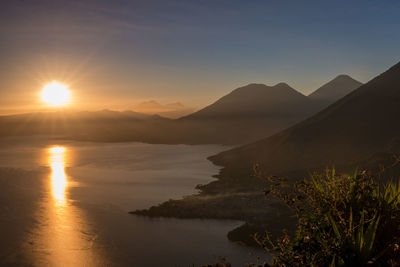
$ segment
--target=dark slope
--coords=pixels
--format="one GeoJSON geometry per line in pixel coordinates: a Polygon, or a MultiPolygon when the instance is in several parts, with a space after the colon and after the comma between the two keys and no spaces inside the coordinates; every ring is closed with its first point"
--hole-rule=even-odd
{"type": "Polygon", "coordinates": [[[400,114],[400,63],[393,67],[324,110],[304,121],[275,135],[257,142],[215,155],[210,158],[215,164],[225,166],[220,175],[221,179],[230,179],[229,176],[236,177],[247,176],[253,163],[259,162],[262,169],[268,174],[283,174],[301,170],[309,171],[315,168],[321,168],[333,164],[338,166],[355,165],[362,161],[371,157],[376,153],[391,153],[399,150],[400,136],[400,124],[398,123],[400,114]]]}
{"type": "Polygon", "coordinates": [[[335,78],[322,86],[309,95],[309,98],[315,101],[317,101],[326,106],[338,100],[348,94],[362,85],[363,84],[347,75],[340,75],[335,78]]]}

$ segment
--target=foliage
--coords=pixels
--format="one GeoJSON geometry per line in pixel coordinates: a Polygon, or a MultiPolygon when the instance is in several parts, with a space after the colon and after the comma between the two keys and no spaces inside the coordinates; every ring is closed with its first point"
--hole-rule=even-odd
{"type": "Polygon", "coordinates": [[[334,170],[328,170],[324,173],[311,175],[310,179],[299,182],[290,187],[283,179],[275,177],[269,178],[270,185],[265,194],[276,196],[283,200],[294,212],[298,221],[296,233],[292,238],[286,233],[274,242],[267,233],[264,237],[256,234],[255,239],[269,252],[273,255],[271,266],[400,266],[400,185],[394,182],[382,183],[375,178],[365,172],[357,172],[353,175],[336,175],[334,170]]]}

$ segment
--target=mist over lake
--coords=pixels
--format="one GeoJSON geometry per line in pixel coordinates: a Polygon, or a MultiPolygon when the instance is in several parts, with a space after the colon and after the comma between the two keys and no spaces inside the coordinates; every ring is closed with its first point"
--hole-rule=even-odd
{"type": "Polygon", "coordinates": [[[6,242],[2,242],[2,263],[39,266],[48,265],[58,265],[61,260],[63,266],[187,266],[191,264],[202,264],[215,261],[217,257],[228,257],[232,263],[243,264],[254,260],[256,258],[248,253],[255,250],[231,243],[226,237],[226,233],[241,224],[237,221],[223,220],[204,220],[152,219],[129,214],[130,210],[147,208],[172,198],[176,199],[196,192],[195,185],[210,182],[219,169],[206,160],[207,156],[217,153],[228,147],[213,145],[190,146],[186,145],[153,145],[138,143],[88,143],[40,138],[21,138],[4,139],[0,146],[0,156],[1,210],[2,218],[0,227],[6,242]]]}

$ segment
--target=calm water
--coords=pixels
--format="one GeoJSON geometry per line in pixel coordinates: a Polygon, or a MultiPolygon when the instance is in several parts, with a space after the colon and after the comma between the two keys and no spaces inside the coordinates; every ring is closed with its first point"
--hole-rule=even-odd
{"type": "Polygon", "coordinates": [[[16,138],[0,142],[0,167],[18,168],[19,170],[2,169],[0,173],[1,191],[0,203],[1,227],[3,239],[0,255],[0,262],[23,265],[46,266],[185,266],[215,262],[216,257],[227,257],[236,267],[249,261],[254,262],[255,256],[250,253],[250,249],[229,242],[225,236],[228,231],[241,224],[236,221],[157,219],[144,218],[128,214],[130,210],[146,208],[172,198],[178,198],[195,192],[194,185],[210,182],[212,174],[217,173],[218,168],[207,161],[206,157],[227,148],[216,146],[156,145],[135,143],[106,144],[53,140],[16,138]]]}

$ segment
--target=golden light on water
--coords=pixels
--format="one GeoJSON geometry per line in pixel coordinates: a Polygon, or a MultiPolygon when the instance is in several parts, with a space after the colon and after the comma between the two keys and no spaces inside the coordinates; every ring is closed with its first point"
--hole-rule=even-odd
{"type": "Polygon", "coordinates": [[[45,197],[41,198],[40,207],[37,211],[36,217],[40,223],[34,224],[35,226],[25,243],[24,251],[26,251],[28,259],[32,260],[32,266],[111,266],[111,264],[103,264],[105,261],[105,257],[96,247],[96,243],[97,233],[93,231],[86,219],[86,215],[77,205],[71,205],[69,191],[70,187],[79,185],[74,178],[68,175],[66,167],[71,166],[76,152],[73,146],[52,145],[44,148],[41,160],[42,164],[50,167],[50,174],[46,183],[48,191],[45,197]]]}
{"type": "Polygon", "coordinates": [[[56,206],[65,206],[66,202],[66,198],[65,193],[68,181],[67,180],[67,176],[65,172],[66,156],[65,157],[66,152],[66,148],[59,146],[55,146],[50,148],[49,149],[49,164],[51,168],[52,173],[51,174],[51,184],[52,194],[55,200],[56,206]]]}
{"type": "Polygon", "coordinates": [[[54,81],[50,83],[49,83],[43,87],[41,94],[41,100],[45,103],[51,106],[60,107],[66,105],[70,100],[70,91],[69,91],[67,86],[63,84],[54,81]]]}

